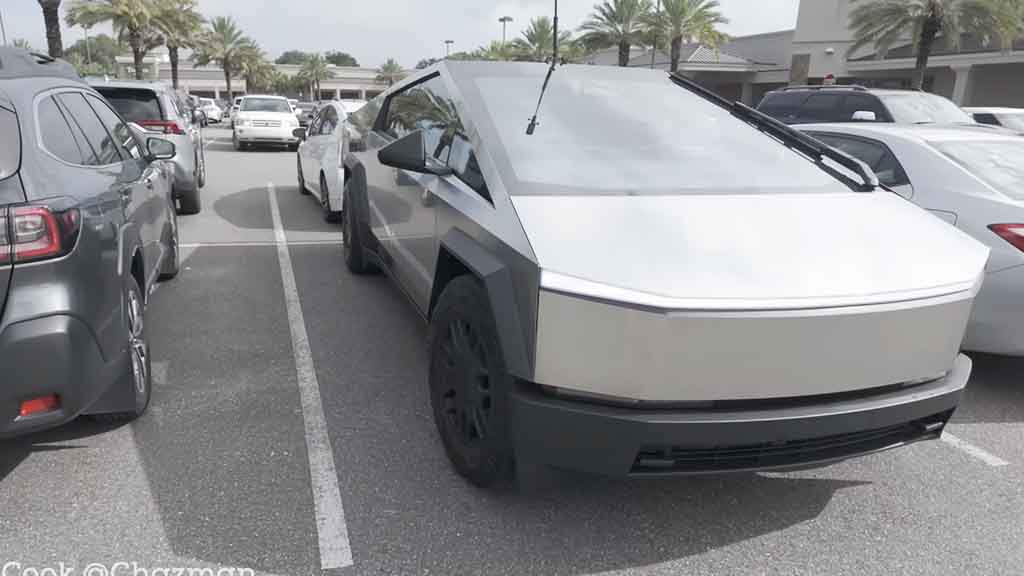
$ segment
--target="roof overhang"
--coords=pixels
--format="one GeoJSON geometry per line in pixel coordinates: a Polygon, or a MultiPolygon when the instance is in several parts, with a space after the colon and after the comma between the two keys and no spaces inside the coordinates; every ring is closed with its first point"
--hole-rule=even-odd
{"type": "MultiPolygon", "coordinates": [[[[963,53],[936,55],[929,58],[928,64],[929,68],[946,67],[956,68],[978,65],[1018,63],[1024,63],[1024,52],[1012,52],[1008,53],[996,52],[973,52],[971,53],[963,53]]],[[[916,65],[916,58],[900,58],[892,59],[856,60],[847,62],[847,69],[852,72],[864,72],[898,70],[913,70],[916,65]]]]}

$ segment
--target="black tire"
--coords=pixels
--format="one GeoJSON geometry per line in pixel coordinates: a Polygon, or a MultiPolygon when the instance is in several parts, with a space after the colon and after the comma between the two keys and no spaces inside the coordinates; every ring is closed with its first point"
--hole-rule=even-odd
{"type": "Polygon", "coordinates": [[[206,167],[205,152],[203,149],[202,138],[200,141],[200,149],[197,155],[197,188],[203,188],[206,183],[206,167]]]}
{"type": "Polygon", "coordinates": [[[151,356],[145,329],[145,305],[141,290],[134,278],[129,276],[125,297],[129,360],[127,364],[126,373],[121,381],[130,385],[134,400],[134,408],[125,412],[92,415],[95,420],[110,423],[122,423],[134,420],[144,414],[148,407],[151,398],[152,386],[151,356]]]}
{"type": "Polygon", "coordinates": [[[292,152],[297,152],[298,148],[298,144],[289,144],[287,147],[288,150],[292,152]]]}
{"type": "Polygon", "coordinates": [[[345,263],[350,272],[361,275],[372,272],[373,268],[366,260],[361,238],[361,225],[356,215],[357,211],[353,205],[348,183],[346,183],[344,193],[344,205],[348,207],[343,213],[342,224],[343,250],[345,263]]]}
{"type": "Polygon", "coordinates": [[[236,151],[240,151],[244,148],[242,144],[239,140],[237,136],[237,133],[233,132],[232,141],[234,150],[236,151]]]}
{"type": "Polygon", "coordinates": [[[304,179],[303,171],[301,163],[301,157],[296,153],[297,163],[297,175],[299,190],[302,195],[309,195],[310,193],[306,186],[306,183],[304,179]]]}
{"type": "Polygon", "coordinates": [[[321,204],[325,211],[325,220],[329,223],[338,223],[341,219],[341,212],[333,210],[331,205],[329,191],[325,176],[322,172],[320,175],[320,188],[321,204]]]}
{"type": "Polygon", "coordinates": [[[201,200],[199,188],[198,188],[194,190],[181,193],[179,197],[179,207],[178,212],[179,214],[190,215],[198,214],[201,210],[201,200]]]}
{"type": "Polygon", "coordinates": [[[509,439],[508,404],[509,381],[493,315],[486,293],[478,280],[470,276],[459,276],[448,283],[441,295],[431,318],[429,342],[430,365],[429,370],[430,396],[435,422],[447,455],[457,472],[476,486],[485,488],[510,479],[513,468],[513,453],[509,439]]]}
{"type": "Polygon", "coordinates": [[[180,267],[179,241],[178,236],[177,217],[175,212],[171,209],[170,214],[170,233],[167,242],[167,254],[162,265],[160,273],[159,280],[164,281],[173,279],[178,275],[180,267]]]}

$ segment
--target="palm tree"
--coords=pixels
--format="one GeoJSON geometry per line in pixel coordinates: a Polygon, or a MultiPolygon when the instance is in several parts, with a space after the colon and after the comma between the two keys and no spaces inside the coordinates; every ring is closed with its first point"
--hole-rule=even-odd
{"type": "Polygon", "coordinates": [[[144,78],[143,61],[145,54],[154,47],[159,45],[163,40],[153,26],[155,9],[150,0],[75,0],[69,8],[66,16],[67,24],[71,26],[78,25],[90,27],[103,22],[110,22],[120,38],[126,40],[132,51],[136,79],[140,80],[144,78]]]}
{"type": "Polygon", "coordinates": [[[405,76],[405,72],[399,63],[394,58],[388,58],[384,63],[377,71],[377,81],[382,82],[387,82],[389,86],[400,80],[405,76]]]}
{"type": "Polygon", "coordinates": [[[511,60],[513,55],[513,49],[507,44],[500,41],[492,41],[488,46],[482,46],[473,52],[473,59],[491,61],[504,61],[511,60]]]}
{"type": "Polygon", "coordinates": [[[246,55],[246,51],[251,49],[254,44],[249,38],[245,36],[231,17],[217,17],[212,20],[209,28],[201,37],[197,45],[193,58],[196,64],[201,66],[214,63],[222,68],[225,79],[228,97],[232,96],[231,78],[241,71],[241,63],[246,55]]]}
{"type": "Polygon", "coordinates": [[[984,26],[991,22],[992,3],[985,0],[851,0],[859,4],[850,12],[850,24],[855,41],[847,53],[851,54],[862,47],[873,44],[879,57],[883,57],[892,46],[909,34],[913,40],[917,58],[912,83],[913,89],[922,89],[929,59],[936,41],[941,34],[950,48],[958,48],[962,33],[973,33],[985,39],[992,30],[984,26]]]}
{"type": "Polygon", "coordinates": [[[728,37],[716,27],[729,21],[720,13],[718,0],[662,0],[661,10],[656,13],[650,13],[644,20],[649,36],[670,39],[670,72],[677,72],[680,60],[682,44],[696,41],[711,48],[718,48],[728,37]]]}
{"type": "MultiPolygon", "coordinates": [[[[539,62],[544,61],[551,52],[553,44],[553,28],[551,19],[546,16],[532,18],[527,28],[520,33],[522,37],[514,40],[511,44],[519,57],[527,60],[539,62]]],[[[567,31],[559,31],[559,44],[566,47],[571,41],[571,33],[567,31]]]]}
{"type": "Polygon", "coordinates": [[[158,31],[167,47],[171,67],[172,85],[176,90],[179,86],[179,48],[194,48],[197,44],[205,19],[199,14],[196,0],[160,0],[154,17],[153,24],[158,31]]]}
{"type": "Polygon", "coordinates": [[[323,56],[318,53],[309,56],[303,64],[298,75],[310,85],[317,96],[313,100],[320,100],[321,81],[333,77],[333,74],[329,68],[328,63],[323,56]]]}
{"type": "Polygon", "coordinates": [[[46,31],[49,55],[54,58],[58,58],[63,56],[63,51],[60,24],[60,18],[59,9],[61,4],[61,0],[38,0],[43,13],[46,31]]]}
{"type": "Polygon", "coordinates": [[[246,80],[246,88],[248,92],[259,91],[263,89],[272,87],[276,70],[273,65],[268,62],[265,54],[257,44],[250,44],[239,51],[237,60],[239,73],[246,80]]]}
{"type": "Polygon", "coordinates": [[[642,45],[645,30],[643,23],[652,10],[651,0],[605,0],[600,4],[594,5],[594,11],[579,29],[585,33],[580,39],[592,48],[618,47],[618,66],[628,66],[631,46],[635,44],[642,45]]]}
{"type": "Polygon", "coordinates": [[[1024,35],[1024,0],[971,0],[965,3],[963,18],[968,28],[978,33],[989,32],[983,35],[982,40],[987,44],[993,39],[988,36],[994,34],[999,41],[1001,52],[1008,53],[1013,49],[1014,43],[1024,35]]]}

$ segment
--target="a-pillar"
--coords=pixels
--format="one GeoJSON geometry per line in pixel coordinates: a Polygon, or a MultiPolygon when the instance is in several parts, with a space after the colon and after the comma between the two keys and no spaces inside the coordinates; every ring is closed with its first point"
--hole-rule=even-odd
{"type": "Polygon", "coordinates": [[[970,92],[970,88],[972,65],[963,65],[961,66],[955,66],[951,67],[955,75],[955,81],[952,99],[958,106],[963,106],[969,104],[968,99],[970,92]]]}
{"type": "Polygon", "coordinates": [[[741,102],[747,105],[751,106],[755,104],[753,101],[753,83],[749,81],[743,81],[741,89],[741,102]]]}

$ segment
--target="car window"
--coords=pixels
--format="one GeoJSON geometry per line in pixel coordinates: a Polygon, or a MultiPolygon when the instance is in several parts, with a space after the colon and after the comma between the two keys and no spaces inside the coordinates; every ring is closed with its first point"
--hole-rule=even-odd
{"type": "Polygon", "coordinates": [[[842,101],[845,97],[845,94],[833,93],[820,93],[812,94],[804,103],[799,112],[799,120],[809,122],[835,122],[848,121],[849,119],[844,117],[841,107],[842,101]]]}
{"type": "Polygon", "coordinates": [[[762,100],[758,108],[758,110],[768,115],[781,120],[791,120],[796,119],[800,106],[807,97],[807,92],[802,92],[793,91],[789,92],[775,92],[767,94],[762,100]]]}
{"type": "Polygon", "coordinates": [[[19,169],[21,152],[20,133],[17,117],[13,112],[5,108],[0,107],[0,181],[12,175],[19,169]]]}
{"type": "Polygon", "coordinates": [[[73,118],[71,113],[61,101],[57,98],[53,96],[53,100],[65,118],[70,128],[72,136],[79,150],[81,150],[85,160],[83,165],[99,165],[100,163],[98,156],[92,145],[88,140],[78,122],[73,118]]]}
{"type": "Polygon", "coordinates": [[[165,119],[158,95],[153,90],[145,89],[117,88],[98,86],[94,88],[106,98],[115,109],[128,121],[141,124],[148,121],[159,121],[165,119]]]}
{"type": "Polygon", "coordinates": [[[417,130],[423,131],[427,154],[442,163],[446,163],[452,135],[457,132],[464,131],[452,100],[440,76],[434,76],[428,80],[414,85],[392,97],[388,104],[387,121],[387,133],[397,139],[417,130]]]}
{"type": "Polygon", "coordinates": [[[475,151],[469,138],[462,131],[457,131],[454,135],[451,145],[448,163],[450,167],[461,180],[490,202],[491,197],[481,170],[475,151]]]}
{"type": "Polygon", "coordinates": [[[106,103],[92,95],[88,95],[87,99],[90,104],[99,117],[107,131],[115,137],[115,141],[118,145],[123,156],[130,156],[136,159],[140,158],[142,154],[138,143],[126,124],[122,120],[106,103]]]}
{"type": "Polygon", "coordinates": [[[817,139],[854,157],[869,165],[876,174],[882,184],[891,187],[901,186],[910,184],[909,178],[893,153],[882,143],[871,140],[826,133],[813,133],[817,139]]]}
{"type": "Polygon", "coordinates": [[[114,164],[122,160],[118,147],[97,116],[85,100],[83,95],[79,93],[64,93],[57,96],[57,97],[69,113],[71,120],[79,126],[98,158],[98,165],[114,164]]]}
{"type": "Polygon", "coordinates": [[[1015,200],[1024,200],[1024,139],[1000,140],[1001,141],[956,141],[932,143],[934,147],[973,174],[1000,192],[1015,200]]]}
{"type": "Polygon", "coordinates": [[[71,164],[82,165],[92,164],[92,159],[91,149],[87,155],[80,147],[73,136],[66,118],[51,96],[39,100],[37,115],[42,146],[54,156],[71,164]]]}
{"type": "Polygon", "coordinates": [[[972,118],[965,112],[948,99],[932,94],[921,92],[907,92],[903,93],[882,94],[878,96],[888,109],[895,122],[907,124],[950,123],[973,123],[972,118]]]}
{"type": "Polygon", "coordinates": [[[325,108],[320,116],[320,124],[318,133],[322,135],[332,135],[338,124],[338,116],[337,112],[333,106],[329,106],[325,108]]]}
{"type": "Polygon", "coordinates": [[[240,110],[244,112],[262,112],[285,113],[291,113],[291,108],[287,101],[283,99],[271,98],[256,98],[248,97],[243,99],[240,110]]]}
{"type": "Polygon", "coordinates": [[[983,124],[989,125],[993,125],[997,126],[1001,125],[999,121],[995,115],[990,113],[973,113],[973,119],[977,122],[983,124]]]}
{"type": "Polygon", "coordinates": [[[383,104],[384,96],[377,96],[356,112],[348,115],[344,121],[349,141],[350,150],[355,151],[359,151],[364,149],[364,141],[365,135],[371,132],[375,128],[379,114],[383,104]]]}
{"type": "Polygon", "coordinates": [[[888,115],[881,103],[876,97],[866,94],[852,93],[847,95],[843,105],[843,120],[848,121],[853,120],[853,115],[857,112],[873,112],[876,116],[876,121],[888,121],[888,115]]]}

